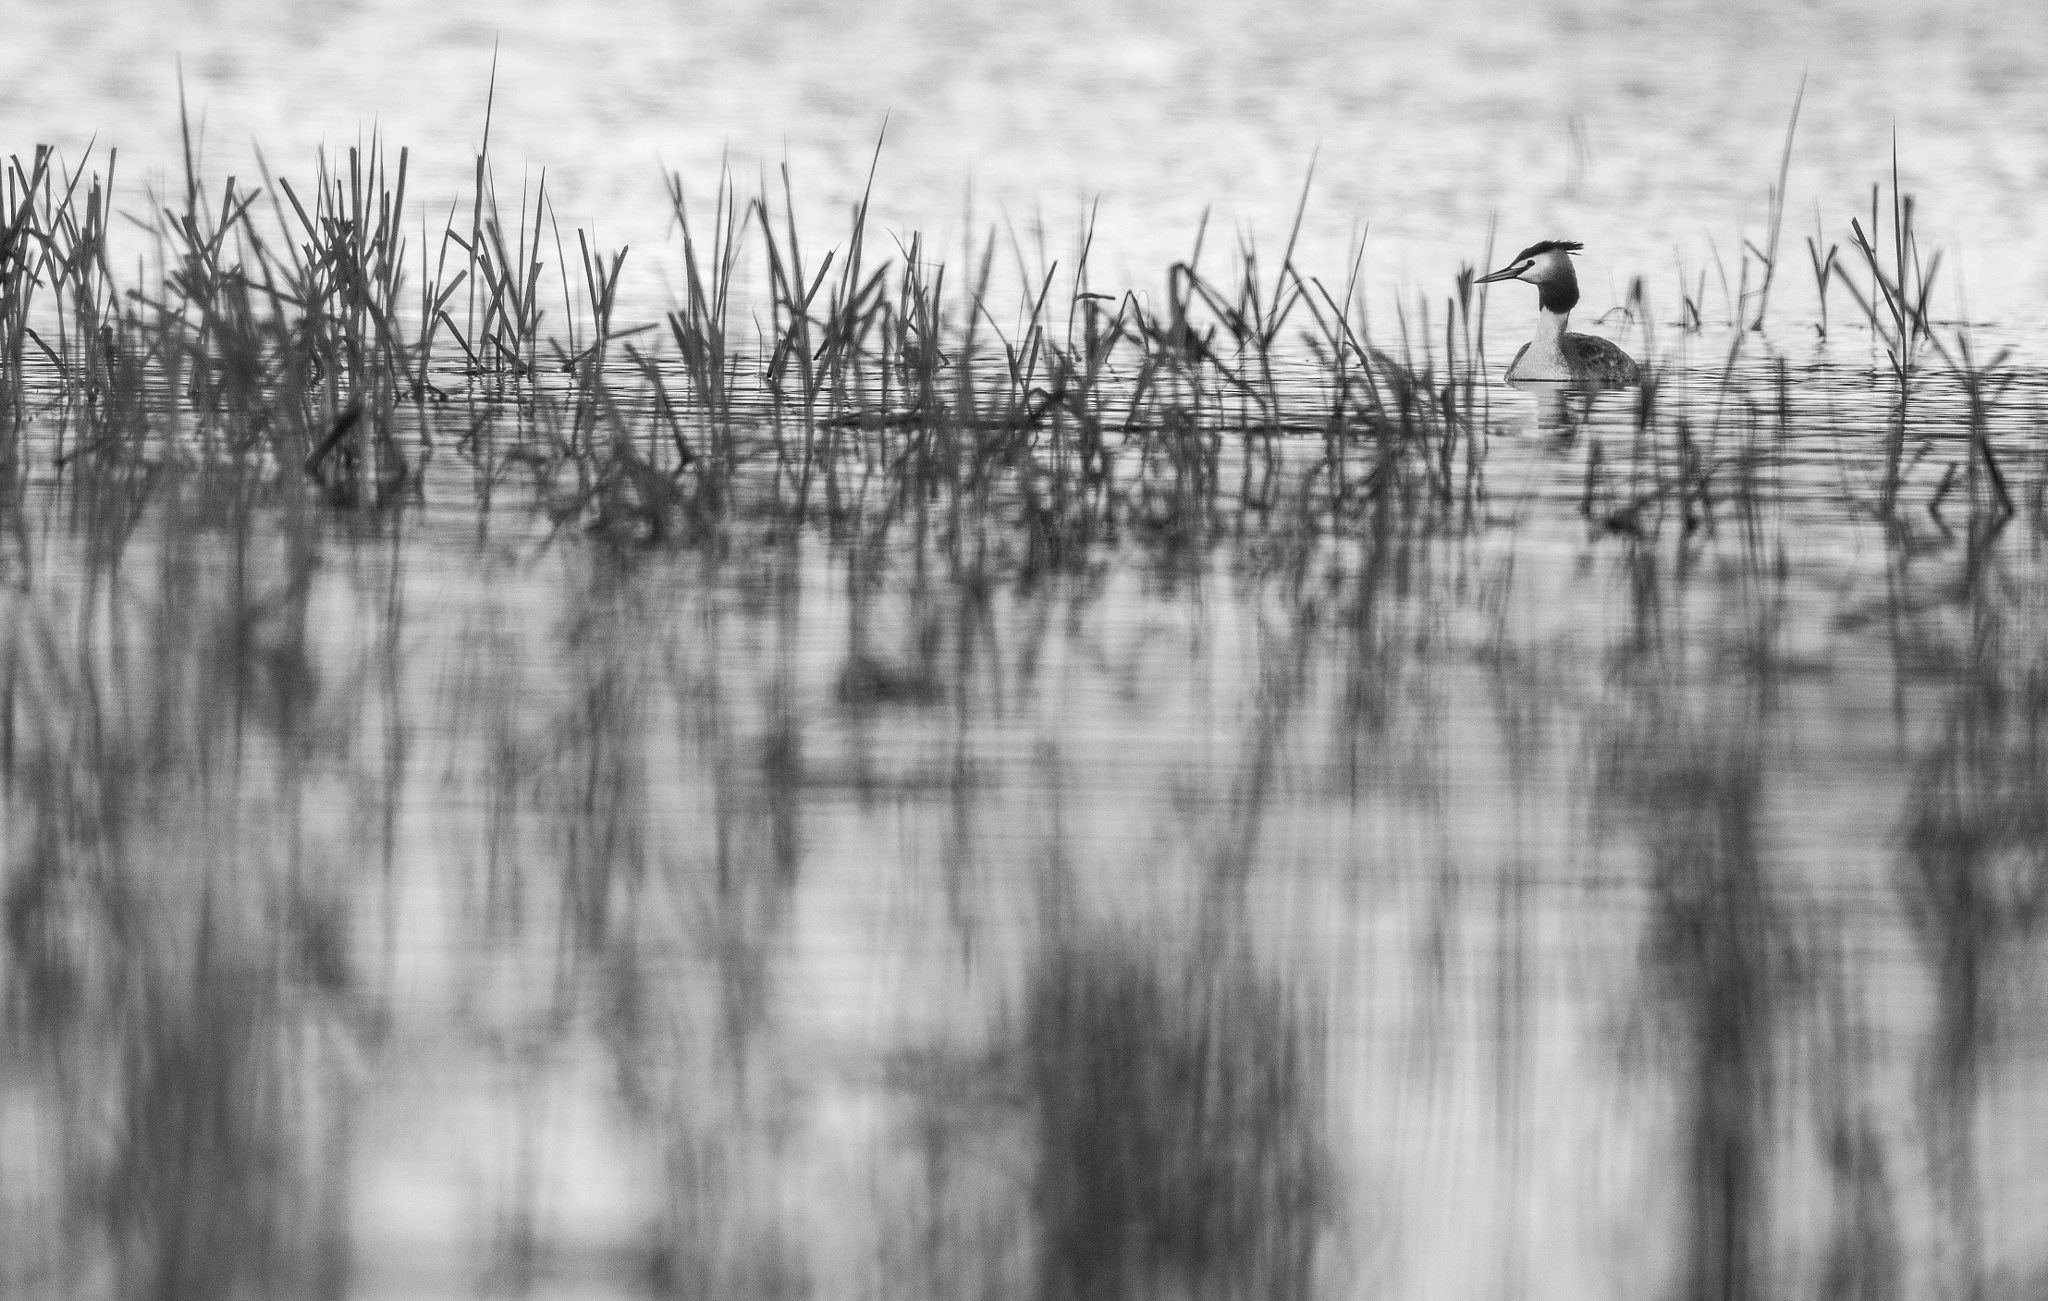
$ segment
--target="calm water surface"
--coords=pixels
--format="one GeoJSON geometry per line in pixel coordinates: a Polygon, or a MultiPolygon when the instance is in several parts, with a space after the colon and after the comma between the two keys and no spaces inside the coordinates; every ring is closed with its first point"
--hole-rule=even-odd
{"type": "MultiPolygon", "coordinates": [[[[472,421],[522,418],[472,390],[433,418],[434,455],[405,506],[306,518],[176,477],[124,509],[34,461],[0,547],[5,1016],[0,1076],[0,1285],[20,1296],[2034,1297],[2048,1286],[2048,1132],[2041,936],[2048,894],[2048,605],[2044,600],[2039,299],[2048,270],[2026,223],[2048,187],[2048,42],[2036,7],[1482,8],[1454,25],[1427,7],[1240,20],[1220,7],[1042,9],[984,18],[923,6],[438,9],[428,30],[375,3],[295,16],[229,4],[23,12],[0,112],[14,144],[112,138],[141,175],[172,157],[175,45],[218,152],[253,133],[282,171],[371,118],[423,150],[421,190],[435,204],[459,195],[495,31],[503,144],[645,259],[635,309],[664,305],[660,158],[707,182],[727,141],[744,170],[784,149],[822,212],[856,196],[885,110],[884,224],[945,240],[1044,211],[1057,258],[1086,195],[1105,196],[1096,278],[1156,293],[1207,206],[1279,244],[1311,149],[1323,145],[1302,260],[1335,280],[1363,222],[1381,335],[1418,291],[1440,306],[1459,261],[1556,232],[1588,241],[1586,321],[1650,282],[1661,422],[1643,435],[1628,393],[1582,405],[1498,386],[1438,505],[1333,480],[1318,436],[1258,437],[1224,417],[1213,484],[1148,471],[1142,438],[1093,489],[892,495],[884,472],[835,520],[739,509],[695,544],[622,545],[549,520],[515,470],[480,508],[472,421]],[[1733,295],[1709,272],[1700,333],[1678,330],[1680,288],[1760,230],[1800,69],[1810,72],[1785,243],[1840,242],[1900,135],[1903,166],[1985,344],[2020,349],[1986,423],[2017,511],[1999,527],[1955,379],[1931,366],[1914,400],[1901,511],[1875,510],[1892,402],[1881,360],[1838,289],[1825,344],[1810,270],[1794,267],[1761,335],[1725,330],[1733,295]]],[[[1534,308],[1510,285],[1489,306],[1496,374],[1534,308]]]]}

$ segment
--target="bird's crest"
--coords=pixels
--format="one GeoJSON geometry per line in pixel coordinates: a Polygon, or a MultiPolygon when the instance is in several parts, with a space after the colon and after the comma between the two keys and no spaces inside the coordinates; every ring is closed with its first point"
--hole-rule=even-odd
{"type": "Polygon", "coordinates": [[[1579,241],[1547,240],[1529,246],[1516,255],[1513,261],[1518,261],[1554,251],[1562,251],[1572,255],[1578,252],[1584,247],[1579,241]]]}

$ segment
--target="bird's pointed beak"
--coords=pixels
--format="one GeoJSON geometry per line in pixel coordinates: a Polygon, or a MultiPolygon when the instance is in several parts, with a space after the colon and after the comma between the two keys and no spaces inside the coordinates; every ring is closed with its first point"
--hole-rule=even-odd
{"type": "Polygon", "coordinates": [[[1479,278],[1474,283],[1483,284],[1512,279],[1516,276],[1518,269],[1515,265],[1511,264],[1479,278]]]}

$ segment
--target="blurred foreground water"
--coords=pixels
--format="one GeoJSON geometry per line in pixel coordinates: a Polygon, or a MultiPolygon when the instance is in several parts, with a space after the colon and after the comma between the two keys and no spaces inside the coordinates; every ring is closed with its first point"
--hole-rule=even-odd
{"type": "MultiPolygon", "coordinates": [[[[1639,433],[1623,393],[1560,425],[1548,399],[1495,390],[1490,435],[1462,451],[1456,500],[1336,482],[1324,441],[1218,429],[1216,469],[1034,490],[890,492],[825,520],[740,512],[691,547],[642,547],[550,525],[508,481],[482,510],[460,434],[515,410],[452,403],[411,502],[359,514],[163,466],[86,491],[45,476],[7,517],[0,663],[6,1021],[0,1085],[0,1278],[16,1296],[1615,1296],[2035,1296],[2048,1280],[2040,942],[2048,879],[2048,688],[2039,449],[2006,460],[2020,512],[2000,526],[1975,479],[1882,520],[1867,509],[1888,401],[1853,373],[1823,367],[1739,389],[1711,366],[1661,399],[1703,421],[1694,444],[1639,433]]],[[[1961,465],[1938,397],[1914,443],[1961,465]]]]}

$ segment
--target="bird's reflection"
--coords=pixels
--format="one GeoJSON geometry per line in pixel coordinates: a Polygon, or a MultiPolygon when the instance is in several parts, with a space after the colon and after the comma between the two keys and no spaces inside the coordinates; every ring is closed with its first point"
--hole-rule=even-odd
{"type": "Polygon", "coordinates": [[[1520,431],[1536,437],[1570,440],[1579,429],[1591,421],[1595,406],[1610,387],[1563,380],[1504,380],[1504,386],[1529,395],[1530,400],[1526,425],[1518,424],[1520,431]]]}

